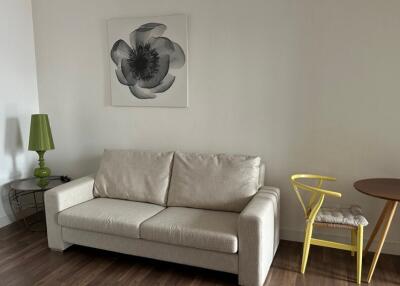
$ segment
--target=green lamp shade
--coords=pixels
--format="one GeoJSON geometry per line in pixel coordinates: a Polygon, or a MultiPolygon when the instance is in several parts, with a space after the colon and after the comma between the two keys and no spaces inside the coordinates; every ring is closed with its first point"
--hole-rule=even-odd
{"type": "Polygon", "coordinates": [[[29,140],[29,144],[28,149],[34,151],[40,151],[51,150],[55,148],[52,136],[49,120],[47,114],[33,114],[31,117],[30,135],[29,140]]]}

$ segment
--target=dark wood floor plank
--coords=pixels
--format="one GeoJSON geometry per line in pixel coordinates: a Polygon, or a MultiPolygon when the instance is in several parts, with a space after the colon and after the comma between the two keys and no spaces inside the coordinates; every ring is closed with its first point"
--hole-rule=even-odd
{"type": "MultiPolygon", "coordinates": [[[[150,285],[165,286],[220,286],[237,285],[237,279],[236,275],[171,263],[78,246],[73,246],[63,253],[54,252],[49,250],[45,233],[36,233],[26,230],[23,224],[15,223],[0,229],[0,285],[14,285],[18,286],[33,285],[76,285],[80,286],[93,285],[123,285],[146,286],[150,285]]],[[[312,246],[310,252],[309,260],[305,275],[299,273],[302,251],[302,244],[297,242],[282,241],[264,286],[278,286],[287,285],[306,286],[310,285],[323,286],[346,286],[355,285],[356,267],[356,259],[347,252],[338,250],[312,246]]],[[[378,262],[371,286],[400,286],[400,256],[388,255],[383,254],[378,262]]],[[[364,261],[363,276],[365,281],[373,254],[369,253],[364,261]]]]}

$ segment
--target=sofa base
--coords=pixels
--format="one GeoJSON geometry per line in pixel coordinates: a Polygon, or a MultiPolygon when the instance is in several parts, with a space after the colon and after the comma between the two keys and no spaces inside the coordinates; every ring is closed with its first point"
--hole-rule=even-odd
{"type": "Polygon", "coordinates": [[[49,244],[49,248],[53,251],[57,252],[62,253],[68,248],[74,244],[72,244],[64,241],[60,243],[59,242],[57,246],[53,246],[52,248],[49,244]]]}
{"type": "MultiPolygon", "coordinates": [[[[50,248],[51,251],[59,253],[63,253],[67,248],[63,249],[50,248]]],[[[70,245],[71,247],[71,244],[70,245]]]]}
{"type": "Polygon", "coordinates": [[[171,262],[199,267],[214,270],[236,274],[238,274],[238,255],[211,251],[179,246],[140,239],[136,239],[117,236],[101,233],[62,227],[62,234],[63,240],[69,243],[117,252],[132,255],[156,259],[171,262]]]}

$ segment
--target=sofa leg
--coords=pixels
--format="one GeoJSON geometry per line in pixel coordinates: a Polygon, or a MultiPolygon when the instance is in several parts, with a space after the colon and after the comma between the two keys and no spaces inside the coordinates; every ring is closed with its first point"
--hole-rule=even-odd
{"type": "Polygon", "coordinates": [[[59,242],[57,246],[52,245],[50,246],[49,244],[49,248],[51,249],[51,251],[62,253],[68,248],[72,245],[72,244],[65,242],[59,242]]]}
{"type": "Polygon", "coordinates": [[[49,249],[54,252],[61,253],[62,254],[65,250],[58,249],[52,248],[49,249]]]}
{"type": "Polygon", "coordinates": [[[240,281],[239,276],[238,274],[237,284],[240,286],[261,286],[265,284],[267,280],[267,278],[265,278],[265,281],[260,284],[246,284],[240,281]]]}

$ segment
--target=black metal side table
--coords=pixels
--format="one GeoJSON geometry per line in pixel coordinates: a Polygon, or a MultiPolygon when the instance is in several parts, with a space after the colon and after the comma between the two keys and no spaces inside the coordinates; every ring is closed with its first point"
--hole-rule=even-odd
{"type": "Polygon", "coordinates": [[[37,178],[31,178],[16,180],[10,183],[9,200],[11,209],[17,221],[18,220],[23,220],[27,228],[32,231],[45,231],[44,206],[44,198],[43,196],[44,192],[55,187],[70,181],[71,179],[66,176],[50,176],[48,184],[44,188],[37,185],[37,178]]]}

